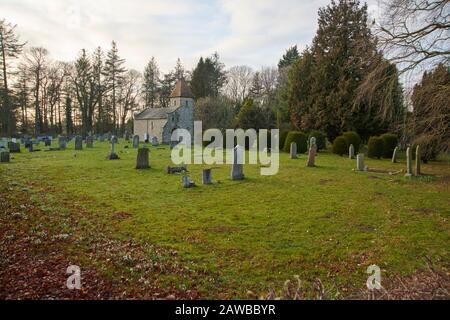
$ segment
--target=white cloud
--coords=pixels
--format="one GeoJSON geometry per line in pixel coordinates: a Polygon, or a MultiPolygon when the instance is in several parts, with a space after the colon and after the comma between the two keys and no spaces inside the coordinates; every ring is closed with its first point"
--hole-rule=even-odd
{"type": "MultiPolygon", "coordinates": [[[[112,40],[116,40],[122,57],[126,58],[128,67],[142,70],[145,64],[151,56],[155,56],[162,70],[166,71],[172,68],[179,56],[188,69],[192,68],[201,55],[208,55],[217,50],[227,65],[244,64],[257,68],[262,65],[276,65],[286,48],[297,43],[301,49],[311,42],[317,26],[317,10],[327,4],[328,0],[301,1],[297,0],[169,0],[131,0],[127,1],[115,0],[39,0],[0,0],[0,17],[18,25],[18,29],[22,40],[28,41],[30,46],[44,46],[49,50],[53,58],[60,60],[73,60],[82,48],[92,50],[101,45],[107,51],[112,40]]],[[[372,0],[371,11],[376,11],[376,0],[372,0]]]]}

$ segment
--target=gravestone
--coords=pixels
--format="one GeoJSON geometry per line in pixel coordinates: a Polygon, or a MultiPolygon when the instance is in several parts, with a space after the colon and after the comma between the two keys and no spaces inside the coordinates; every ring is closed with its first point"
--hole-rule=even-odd
{"type": "Polygon", "coordinates": [[[105,138],[103,134],[99,135],[99,140],[100,142],[104,142],[105,140],[105,138]]]}
{"type": "Polygon", "coordinates": [[[138,149],[137,159],[136,164],[136,169],[140,170],[141,169],[146,169],[150,168],[149,161],[149,149],[145,146],[142,148],[138,149]]]}
{"type": "Polygon", "coordinates": [[[8,148],[10,153],[20,153],[20,144],[12,141],[11,141],[9,142],[8,143],[8,148]]]}
{"type": "Polygon", "coordinates": [[[158,138],[156,137],[152,137],[152,146],[157,147],[159,145],[158,138]]]}
{"type": "Polygon", "coordinates": [[[110,140],[113,141],[114,141],[115,144],[118,144],[119,141],[117,136],[113,135],[110,140]]]}
{"type": "Polygon", "coordinates": [[[111,151],[109,156],[108,157],[109,160],[118,160],[119,158],[115,151],[115,146],[117,139],[115,136],[112,136],[111,139],[111,151]]]}
{"type": "Polygon", "coordinates": [[[315,160],[317,153],[317,149],[316,138],[314,137],[313,136],[310,140],[310,146],[308,158],[307,167],[315,167],[315,160]]]}
{"type": "Polygon", "coordinates": [[[172,174],[179,173],[188,172],[187,167],[185,164],[184,166],[178,167],[172,167],[168,166],[167,168],[167,172],[168,174],[172,174]]]}
{"type": "Polygon", "coordinates": [[[146,133],[144,135],[144,143],[148,143],[149,141],[149,135],[150,134],[146,133]]]}
{"type": "Polygon", "coordinates": [[[83,141],[81,136],[76,136],[75,139],[75,150],[82,150],[83,148],[83,141]]]}
{"type": "Polygon", "coordinates": [[[405,176],[406,177],[411,177],[413,176],[412,165],[412,151],[411,147],[408,147],[406,153],[407,160],[406,158],[407,166],[407,170],[405,176]]]}
{"type": "Polygon", "coordinates": [[[361,153],[357,155],[357,171],[366,171],[366,169],[364,161],[364,155],[365,154],[361,153]]]}
{"type": "Polygon", "coordinates": [[[290,146],[290,159],[297,159],[297,144],[294,142],[292,142],[290,146]]]}
{"type": "Polygon", "coordinates": [[[0,148],[0,163],[9,163],[10,161],[10,154],[6,149],[2,148],[0,148]]]}
{"type": "Polygon", "coordinates": [[[399,149],[400,148],[396,147],[393,152],[392,161],[392,163],[397,163],[397,156],[399,149]]]}
{"type": "Polygon", "coordinates": [[[51,145],[52,140],[50,138],[46,138],[44,141],[46,147],[50,147],[51,145]]]}
{"type": "Polygon", "coordinates": [[[8,143],[7,139],[3,138],[1,139],[0,140],[0,148],[7,148],[8,143]]]}
{"type": "Polygon", "coordinates": [[[208,185],[212,184],[212,169],[204,169],[203,171],[202,180],[204,185],[208,185]]]}
{"type": "Polygon", "coordinates": [[[349,159],[355,159],[355,149],[352,143],[349,148],[349,159]]]}
{"type": "Polygon", "coordinates": [[[86,144],[87,148],[93,148],[94,139],[93,136],[91,136],[91,135],[87,137],[86,140],[86,144]]]}
{"type": "Polygon", "coordinates": [[[30,143],[27,144],[26,148],[27,148],[29,152],[33,152],[33,144],[31,140],[30,143]]]}
{"type": "Polygon", "coordinates": [[[137,149],[138,147],[139,149],[139,135],[135,135],[133,138],[133,148],[137,149]]]}
{"type": "Polygon", "coordinates": [[[128,131],[125,131],[124,136],[123,135],[124,140],[128,142],[129,140],[129,135],[128,131]]]}
{"type": "Polygon", "coordinates": [[[30,149],[30,145],[32,149],[32,142],[31,138],[25,138],[24,142],[24,146],[26,149],[30,149]]]}
{"type": "Polygon", "coordinates": [[[183,188],[192,188],[196,186],[194,182],[190,181],[190,180],[189,176],[186,175],[182,177],[182,180],[183,188]]]}
{"type": "Polygon", "coordinates": [[[244,149],[239,145],[234,148],[233,152],[233,161],[231,175],[231,180],[242,180],[246,177],[245,176],[243,172],[244,149]]]}
{"type": "Polygon", "coordinates": [[[420,176],[421,174],[421,159],[420,146],[417,146],[416,149],[416,157],[415,170],[415,174],[416,176],[420,176]]]}
{"type": "Polygon", "coordinates": [[[65,150],[67,145],[66,138],[65,136],[61,136],[58,138],[59,148],[61,150],[65,150]]]}

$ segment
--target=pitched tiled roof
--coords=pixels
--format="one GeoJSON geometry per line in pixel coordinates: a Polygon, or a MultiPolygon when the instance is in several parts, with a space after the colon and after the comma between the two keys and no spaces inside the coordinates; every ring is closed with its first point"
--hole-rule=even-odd
{"type": "Polygon", "coordinates": [[[168,114],[172,113],[178,109],[178,107],[170,107],[166,108],[149,108],[137,114],[135,114],[135,120],[154,119],[166,119],[168,118],[168,114]]]}
{"type": "Polygon", "coordinates": [[[181,97],[186,98],[193,98],[193,96],[190,88],[186,81],[182,79],[181,79],[176,83],[175,87],[170,96],[170,98],[177,98],[181,97]]]}

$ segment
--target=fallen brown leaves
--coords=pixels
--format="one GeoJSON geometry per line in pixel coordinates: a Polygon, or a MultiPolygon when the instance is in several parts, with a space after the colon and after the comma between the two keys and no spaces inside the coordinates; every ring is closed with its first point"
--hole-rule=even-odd
{"type": "MultiPolygon", "coordinates": [[[[199,294],[194,290],[180,290],[159,281],[159,274],[172,273],[188,278],[192,271],[183,267],[174,251],[168,252],[155,246],[138,244],[131,241],[121,241],[109,238],[98,229],[95,239],[82,229],[71,226],[70,230],[74,234],[55,233],[55,229],[48,226],[62,222],[53,220],[60,218],[45,213],[33,204],[26,189],[5,182],[0,188],[0,299],[58,299],[62,300],[73,299],[105,300],[120,299],[193,299],[199,294]],[[69,290],[66,285],[67,278],[66,269],[72,265],[79,265],[81,269],[82,290],[69,290]],[[166,261],[168,255],[173,258],[166,261]]],[[[120,218],[126,217],[121,213],[120,218]]]]}

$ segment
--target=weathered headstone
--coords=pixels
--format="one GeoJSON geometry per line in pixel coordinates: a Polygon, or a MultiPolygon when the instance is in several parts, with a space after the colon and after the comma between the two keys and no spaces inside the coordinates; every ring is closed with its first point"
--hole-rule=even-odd
{"type": "Polygon", "coordinates": [[[168,166],[167,168],[167,172],[168,174],[172,174],[179,173],[188,172],[187,167],[188,166],[184,165],[180,167],[172,167],[168,166]]]}
{"type": "Polygon", "coordinates": [[[33,144],[31,140],[30,143],[26,144],[28,145],[26,146],[29,152],[33,152],[33,144]]]}
{"type": "Polygon", "coordinates": [[[294,142],[292,142],[290,146],[290,159],[297,159],[297,144],[294,142]]]}
{"type": "Polygon", "coordinates": [[[357,171],[366,171],[366,168],[364,160],[364,155],[365,154],[361,153],[357,155],[357,171]]]}
{"type": "Polygon", "coordinates": [[[417,146],[416,149],[416,157],[415,170],[415,174],[416,176],[420,176],[421,174],[421,159],[420,146],[417,146]]]}
{"type": "Polygon", "coordinates": [[[148,148],[144,146],[143,148],[138,149],[137,160],[136,165],[136,169],[146,169],[150,168],[149,161],[149,150],[148,148]]]}
{"type": "Polygon", "coordinates": [[[10,161],[10,153],[6,150],[4,148],[0,148],[0,163],[9,163],[10,161]]]}
{"type": "Polygon", "coordinates": [[[314,137],[313,136],[310,140],[310,145],[308,158],[307,167],[315,167],[315,160],[317,153],[317,149],[316,138],[314,137]]]}
{"type": "Polygon", "coordinates": [[[186,175],[182,177],[182,183],[184,188],[192,188],[196,186],[194,182],[190,181],[190,180],[189,176],[186,175]]]}
{"type": "Polygon", "coordinates": [[[355,149],[352,143],[349,148],[349,159],[355,159],[355,149]]]}
{"type": "Polygon", "coordinates": [[[11,141],[9,142],[8,143],[8,148],[10,153],[20,153],[20,144],[12,141],[11,141]]]}
{"type": "Polygon", "coordinates": [[[114,141],[115,144],[118,144],[119,141],[117,136],[113,135],[112,137],[111,135],[111,141],[114,141]]]}
{"type": "Polygon", "coordinates": [[[212,169],[204,169],[203,171],[202,180],[204,185],[208,185],[212,184],[212,169]]]}
{"type": "Polygon", "coordinates": [[[100,134],[99,137],[99,142],[104,142],[105,140],[105,138],[103,134],[100,134]]]}
{"type": "Polygon", "coordinates": [[[119,158],[115,151],[115,146],[117,139],[115,136],[112,136],[111,139],[111,151],[109,156],[108,157],[109,160],[118,160],[119,158]]]}
{"type": "Polygon", "coordinates": [[[407,177],[411,177],[413,176],[412,165],[412,151],[411,147],[408,147],[406,153],[407,160],[406,158],[407,166],[407,170],[405,176],[407,177]]]}
{"type": "Polygon", "coordinates": [[[124,140],[128,142],[130,138],[129,139],[129,135],[128,131],[125,131],[124,136],[123,135],[124,140]]]}
{"type": "Polygon", "coordinates": [[[399,149],[400,148],[396,147],[393,152],[392,161],[392,163],[397,163],[397,156],[399,149]]]}
{"type": "Polygon", "coordinates": [[[75,150],[79,150],[79,151],[83,149],[83,141],[81,136],[76,136],[75,139],[75,150]]]}
{"type": "Polygon", "coordinates": [[[233,161],[231,175],[231,180],[243,180],[245,177],[244,172],[243,174],[244,151],[242,147],[238,145],[234,148],[233,153],[233,161]]]}
{"type": "Polygon", "coordinates": [[[51,139],[47,137],[44,141],[46,147],[50,147],[51,145],[52,140],[51,139]]]}
{"type": "Polygon", "coordinates": [[[135,135],[133,138],[133,148],[137,149],[138,147],[139,149],[139,135],[135,135]]]}
{"type": "Polygon", "coordinates": [[[152,136],[152,146],[157,147],[159,145],[158,138],[154,136],[153,138],[152,136]]]}
{"type": "Polygon", "coordinates": [[[90,135],[90,137],[89,135],[86,139],[86,144],[87,148],[93,148],[94,141],[94,137],[90,135]]]}
{"type": "Polygon", "coordinates": [[[150,137],[148,133],[145,133],[144,136],[144,142],[147,143],[149,142],[149,139],[150,137]]]}
{"type": "Polygon", "coordinates": [[[65,150],[66,148],[67,143],[66,141],[66,137],[64,136],[59,136],[58,140],[59,144],[59,149],[61,150],[65,150]]]}

